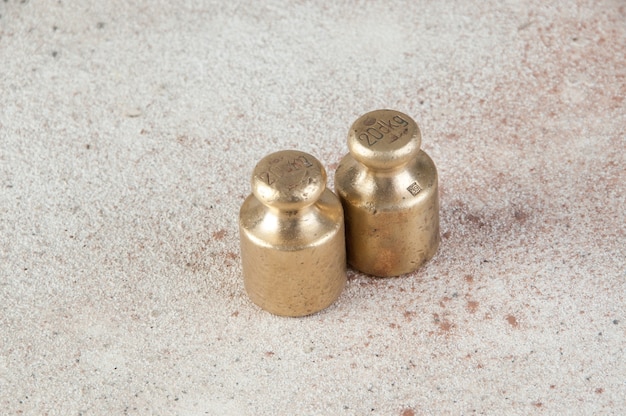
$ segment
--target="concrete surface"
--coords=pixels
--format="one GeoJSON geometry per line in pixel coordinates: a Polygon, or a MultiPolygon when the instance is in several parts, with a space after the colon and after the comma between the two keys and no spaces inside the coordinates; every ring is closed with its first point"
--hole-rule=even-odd
{"type": "Polygon", "coordinates": [[[3,0],[0,5],[0,414],[12,415],[219,415],[626,414],[626,101],[626,3],[620,0],[441,2],[413,1],[103,1],[3,0]],[[442,244],[437,256],[418,272],[398,278],[378,279],[350,271],[348,287],[334,306],[304,319],[282,319],[261,311],[248,300],[243,289],[236,222],[239,207],[249,190],[249,174],[262,155],[292,147],[316,155],[329,169],[329,181],[346,148],[347,128],[361,113],[379,108],[393,108],[412,115],[423,129],[423,146],[440,168],[442,244]]]}

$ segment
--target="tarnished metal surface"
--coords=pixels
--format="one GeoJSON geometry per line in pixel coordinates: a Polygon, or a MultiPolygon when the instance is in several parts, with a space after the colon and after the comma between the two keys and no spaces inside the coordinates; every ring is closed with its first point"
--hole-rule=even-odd
{"type": "Polygon", "coordinates": [[[343,212],[339,200],[326,186],[327,175],[319,161],[309,154],[288,149],[268,155],[258,163],[252,176],[252,193],[245,201],[240,209],[239,225],[244,279],[246,291],[253,302],[272,313],[287,316],[299,316],[311,314],[327,307],[338,298],[346,283],[346,262],[343,212]]]}
{"type": "Polygon", "coordinates": [[[439,228],[438,175],[432,159],[420,149],[421,133],[415,121],[405,114],[391,110],[377,110],[364,115],[354,122],[348,134],[348,145],[350,153],[341,160],[335,174],[335,189],[343,205],[346,224],[347,261],[359,271],[378,276],[394,276],[414,271],[435,254],[440,241],[439,228]]]}

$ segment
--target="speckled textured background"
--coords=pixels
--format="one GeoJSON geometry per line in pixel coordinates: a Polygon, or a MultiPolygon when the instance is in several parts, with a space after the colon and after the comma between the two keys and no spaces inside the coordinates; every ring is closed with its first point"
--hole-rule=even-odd
{"type": "Polygon", "coordinates": [[[418,1],[260,2],[3,0],[0,4],[0,408],[3,415],[155,414],[166,415],[246,415],[597,414],[626,414],[626,2],[619,0],[545,2],[539,1],[436,2],[418,1]],[[267,153],[293,147],[317,156],[329,169],[329,183],[346,147],[347,128],[361,113],[378,108],[394,108],[413,116],[422,128],[424,147],[440,170],[442,245],[436,257],[418,272],[401,278],[375,279],[350,270],[348,286],[338,302],[321,313],[301,319],[274,318],[250,303],[243,290],[236,223],[254,163],[267,153]]]}

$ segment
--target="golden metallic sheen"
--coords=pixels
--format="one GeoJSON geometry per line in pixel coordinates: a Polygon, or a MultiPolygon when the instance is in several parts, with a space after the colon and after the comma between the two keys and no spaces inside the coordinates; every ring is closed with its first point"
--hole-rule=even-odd
{"type": "Polygon", "coordinates": [[[326,308],[338,298],[346,283],[345,233],[342,206],[338,199],[326,186],[327,177],[324,168],[317,159],[306,153],[293,150],[285,150],[268,155],[257,164],[252,175],[252,193],[244,202],[240,210],[239,223],[242,262],[245,288],[251,300],[262,308],[274,314],[288,316],[301,316],[311,314],[326,308]]]}
{"type": "Polygon", "coordinates": [[[421,133],[415,121],[405,114],[391,110],[377,110],[364,115],[354,122],[348,134],[348,146],[350,153],[341,160],[335,174],[335,189],[344,207],[348,262],[359,271],[378,276],[394,276],[414,271],[435,254],[440,241],[439,228],[438,175],[432,159],[420,149],[421,133]]]}

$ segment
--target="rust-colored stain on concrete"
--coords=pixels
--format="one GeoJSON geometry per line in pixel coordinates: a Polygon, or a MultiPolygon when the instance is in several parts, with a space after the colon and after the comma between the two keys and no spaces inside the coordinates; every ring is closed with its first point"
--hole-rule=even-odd
{"type": "Polygon", "coordinates": [[[447,320],[443,320],[439,325],[440,330],[443,332],[449,332],[454,326],[454,324],[447,320]]]}
{"type": "Polygon", "coordinates": [[[416,312],[406,310],[403,314],[404,318],[408,321],[411,322],[414,317],[416,316],[416,312]]]}
{"type": "Polygon", "coordinates": [[[516,210],[514,213],[514,217],[517,221],[524,222],[525,222],[528,217],[528,213],[525,212],[520,210],[516,210]]]}
{"type": "Polygon", "coordinates": [[[479,302],[475,301],[468,301],[467,304],[467,308],[470,313],[474,314],[477,310],[479,306],[479,302]]]}
{"type": "Polygon", "coordinates": [[[517,328],[519,325],[516,317],[512,315],[508,315],[506,318],[507,321],[512,327],[517,328]]]}
{"type": "Polygon", "coordinates": [[[213,239],[217,240],[221,240],[225,237],[227,233],[226,230],[222,229],[221,230],[213,232],[212,235],[213,239]]]}
{"type": "MultiPolygon", "coordinates": [[[[440,333],[448,334],[456,325],[445,317],[440,317],[439,313],[432,313],[434,325],[435,324],[436,324],[440,331],[440,333]]],[[[433,334],[432,330],[429,334],[429,335],[433,334]]]]}

